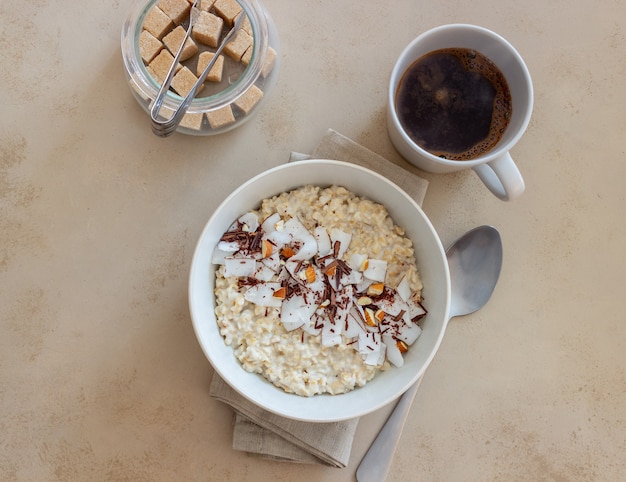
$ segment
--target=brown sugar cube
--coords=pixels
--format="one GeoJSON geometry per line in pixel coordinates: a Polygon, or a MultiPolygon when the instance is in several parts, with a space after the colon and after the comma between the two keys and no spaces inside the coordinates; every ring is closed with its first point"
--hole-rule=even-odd
{"type": "Polygon", "coordinates": [[[256,86],[257,85],[252,85],[247,91],[233,103],[240,109],[241,109],[247,116],[257,103],[262,99],[263,95],[263,91],[256,86]]]}
{"type": "Polygon", "coordinates": [[[199,9],[199,10],[209,12],[209,11],[213,6],[215,2],[215,0],[200,0],[198,5],[199,9]]]}
{"type": "Polygon", "coordinates": [[[232,26],[236,17],[241,13],[243,9],[239,3],[235,0],[216,0],[213,6],[217,14],[226,21],[227,25],[232,26]]]}
{"type": "MultiPolygon", "coordinates": [[[[203,118],[204,113],[188,113],[190,112],[184,114],[183,118],[181,120],[180,125],[190,129],[196,130],[200,130],[202,126],[203,118]]],[[[167,106],[163,105],[160,110],[159,114],[159,118],[163,120],[171,119],[175,111],[167,106]]]]}
{"type": "Polygon", "coordinates": [[[245,15],[245,17],[242,24],[240,28],[251,36],[253,36],[253,31],[251,23],[249,17],[244,13],[246,12],[242,12],[241,15],[245,15]]]}
{"type": "Polygon", "coordinates": [[[185,20],[189,17],[189,12],[191,7],[187,0],[161,0],[158,4],[158,6],[165,14],[169,16],[176,25],[179,25],[185,20]]]}
{"type": "Polygon", "coordinates": [[[141,57],[145,64],[149,64],[163,48],[163,44],[147,30],[142,30],[139,39],[139,49],[141,57]]]}
{"type": "MultiPolygon", "coordinates": [[[[185,97],[192,89],[194,85],[198,79],[188,67],[182,67],[175,75],[172,80],[171,86],[180,96],[185,97]]],[[[197,93],[201,91],[204,85],[201,85],[197,93]]]]}
{"type": "Polygon", "coordinates": [[[239,29],[235,34],[231,41],[225,45],[224,49],[224,53],[235,60],[240,61],[242,57],[248,48],[252,45],[253,41],[253,37],[244,31],[239,29]]]}
{"type": "Polygon", "coordinates": [[[160,40],[168,32],[173,28],[173,23],[170,17],[163,12],[159,7],[156,6],[151,8],[144,20],[143,24],[143,28],[149,32],[155,37],[160,40]]]}
{"type": "Polygon", "coordinates": [[[235,118],[230,105],[225,106],[225,107],[212,111],[207,112],[206,115],[211,128],[215,129],[226,126],[235,122],[235,118]]]}
{"type": "MultiPolygon", "coordinates": [[[[159,84],[163,83],[174,60],[174,56],[173,56],[165,49],[164,49],[148,64],[147,69],[152,76],[159,84]]],[[[182,66],[179,62],[176,67],[176,71],[179,71],[182,66]]]]}
{"type": "Polygon", "coordinates": [[[195,130],[199,131],[201,129],[204,116],[205,115],[201,112],[197,113],[186,113],[181,120],[180,125],[189,129],[195,130]]]}
{"type": "Polygon", "coordinates": [[[241,56],[241,61],[246,67],[250,63],[254,49],[254,45],[251,45],[244,53],[242,57],[241,56]]]}
{"type": "MultiPolygon", "coordinates": [[[[212,82],[221,82],[222,78],[224,62],[224,57],[220,54],[218,58],[206,77],[206,80],[212,82]]],[[[204,70],[215,55],[213,52],[203,52],[198,56],[197,71],[197,75],[198,77],[202,74],[204,70]]]]}
{"type": "Polygon", "coordinates": [[[276,52],[273,48],[269,47],[267,53],[266,60],[263,68],[261,72],[261,77],[266,78],[270,74],[274,67],[276,60],[276,52]]]}
{"type": "Polygon", "coordinates": [[[180,25],[184,20],[188,19],[189,13],[191,7],[187,0],[161,0],[157,5],[176,25],[180,25]]]}
{"type": "Polygon", "coordinates": [[[219,38],[220,38],[222,32],[224,21],[223,19],[210,13],[201,10],[192,28],[192,33],[195,40],[211,47],[217,47],[219,38]]]}
{"type": "MultiPolygon", "coordinates": [[[[163,38],[164,45],[168,48],[172,55],[176,55],[186,34],[186,29],[181,26],[178,26],[163,38]]],[[[181,53],[180,60],[182,62],[194,56],[199,50],[197,45],[191,38],[187,38],[185,45],[181,53]]]]}

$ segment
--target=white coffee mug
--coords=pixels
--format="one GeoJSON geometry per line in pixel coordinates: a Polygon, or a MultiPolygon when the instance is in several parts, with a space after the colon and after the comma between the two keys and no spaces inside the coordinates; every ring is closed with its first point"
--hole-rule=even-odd
{"type": "Polygon", "coordinates": [[[464,24],[449,24],[427,31],[416,38],[405,48],[399,57],[391,73],[388,96],[388,113],[387,120],[389,136],[394,146],[405,159],[423,170],[435,173],[448,173],[468,168],[472,168],[488,188],[499,198],[507,201],[515,198],[522,194],[525,188],[523,177],[509,152],[525,132],[531,117],[533,102],[533,88],[530,74],[522,58],[512,45],[498,34],[479,26],[464,24]],[[397,88],[406,70],[418,59],[430,52],[445,48],[464,48],[478,51],[494,62],[506,78],[511,95],[512,105],[512,112],[509,124],[499,142],[490,150],[473,159],[467,160],[457,160],[445,159],[432,154],[421,147],[410,138],[401,125],[395,108],[397,88]]]}

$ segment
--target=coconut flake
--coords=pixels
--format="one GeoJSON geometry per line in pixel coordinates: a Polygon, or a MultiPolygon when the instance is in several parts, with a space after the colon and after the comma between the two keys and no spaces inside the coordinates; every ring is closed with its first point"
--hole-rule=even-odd
{"type": "Polygon", "coordinates": [[[407,275],[405,275],[400,282],[397,287],[396,290],[398,294],[404,301],[408,301],[412,295],[407,275]]]}
{"type": "Polygon", "coordinates": [[[356,270],[352,269],[349,273],[341,275],[340,281],[343,286],[349,285],[358,285],[363,282],[364,277],[362,273],[356,270]]]}
{"type": "Polygon", "coordinates": [[[290,233],[294,242],[300,242],[301,245],[297,253],[290,259],[297,260],[307,260],[313,257],[318,252],[318,246],[315,237],[311,234],[297,217],[294,217],[285,222],[284,231],[290,233]]]}
{"type": "Polygon", "coordinates": [[[369,259],[368,265],[367,269],[363,273],[365,277],[373,281],[384,282],[386,274],[387,268],[387,261],[374,259],[369,259]]]}
{"type": "Polygon", "coordinates": [[[256,260],[249,258],[244,258],[226,257],[224,261],[224,277],[246,277],[253,276],[256,270],[256,260]]]}
{"type": "Polygon", "coordinates": [[[346,321],[346,325],[345,329],[343,333],[346,338],[354,338],[358,337],[361,333],[365,332],[365,330],[360,322],[360,316],[356,307],[357,306],[352,305],[347,317],[346,321]]]}
{"type": "Polygon", "coordinates": [[[336,323],[332,323],[328,318],[324,322],[321,332],[321,337],[322,345],[326,347],[335,346],[341,344],[343,340],[341,334],[341,327],[336,323]]]}
{"type": "Polygon", "coordinates": [[[231,255],[233,253],[225,251],[224,251],[218,248],[216,248],[213,253],[212,258],[212,263],[215,264],[219,265],[223,265],[225,261],[225,258],[231,255]]]}
{"type": "Polygon", "coordinates": [[[220,241],[219,243],[218,241],[217,249],[224,252],[231,253],[231,254],[237,252],[241,247],[240,243],[237,241],[220,241]]]}
{"type": "Polygon", "coordinates": [[[254,278],[260,281],[270,281],[275,277],[276,272],[270,268],[270,267],[263,263],[258,263],[258,266],[254,274],[254,278]]]}
{"type": "Polygon", "coordinates": [[[277,274],[281,268],[280,257],[279,253],[276,251],[269,256],[261,260],[261,263],[271,270],[277,274]]]}
{"type": "Polygon", "coordinates": [[[318,248],[317,252],[318,256],[322,257],[331,254],[332,250],[331,240],[326,229],[322,226],[317,226],[314,230],[313,235],[316,240],[318,248]]]}
{"type": "Polygon", "coordinates": [[[376,302],[378,307],[390,316],[394,317],[398,315],[402,312],[406,313],[408,310],[408,306],[406,302],[393,290],[389,289],[385,289],[384,293],[376,302]]]}
{"type": "Polygon", "coordinates": [[[391,336],[386,334],[382,334],[382,340],[386,347],[386,357],[388,361],[392,364],[397,367],[403,366],[404,362],[404,358],[402,354],[397,346],[396,340],[391,336]]]}
{"type": "Polygon", "coordinates": [[[408,317],[412,320],[416,317],[421,317],[427,313],[423,306],[417,302],[413,301],[414,300],[410,300],[406,302],[408,308],[407,313],[408,317]]]}
{"type": "Polygon", "coordinates": [[[422,330],[417,324],[411,322],[403,325],[399,330],[397,334],[397,338],[403,341],[408,345],[412,345],[417,339],[420,335],[422,330]]]}
{"type": "Polygon", "coordinates": [[[331,243],[334,250],[335,243],[339,242],[339,249],[336,255],[336,258],[340,259],[348,248],[352,238],[352,234],[344,232],[338,229],[334,228],[329,232],[331,243]]]}
{"type": "Polygon", "coordinates": [[[243,296],[246,300],[259,306],[272,307],[280,307],[282,303],[281,299],[274,296],[274,293],[281,288],[281,284],[277,282],[260,282],[249,287],[243,296]]]}
{"type": "Polygon", "coordinates": [[[353,269],[355,271],[363,271],[362,267],[363,267],[364,263],[367,259],[367,255],[359,253],[355,253],[350,256],[348,263],[349,267],[353,269]]]}
{"type": "Polygon", "coordinates": [[[276,229],[277,224],[281,221],[281,217],[278,213],[274,213],[266,218],[261,225],[262,230],[267,234],[273,233],[276,229]]]}
{"type": "Polygon", "coordinates": [[[287,331],[292,331],[302,326],[310,321],[311,317],[317,308],[318,307],[307,302],[304,295],[297,295],[289,297],[282,302],[281,315],[281,321],[287,331]]]}
{"type": "Polygon", "coordinates": [[[257,215],[253,212],[249,212],[238,218],[238,222],[241,223],[242,227],[241,229],[246,232],[254,232],[258,230],[259,224],[259,220],[257,215]]]}
{"type": "Polygon", "coordinates": [[[374,333],[362,333],[359,335],[358,346],[359,352],[364,358],[364,362],[369,365],[377,365],[380,357],[381,347],[381,337],[380,333],[376,332],[374,333]]]}

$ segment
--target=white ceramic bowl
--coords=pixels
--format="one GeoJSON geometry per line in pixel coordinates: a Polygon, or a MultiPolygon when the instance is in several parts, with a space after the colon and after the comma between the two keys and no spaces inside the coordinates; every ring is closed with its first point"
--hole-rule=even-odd
{"type": "Polygon", "coordinates": [[[384,406],[397,398],[422,376],[435,354],[441,342],[449,316],[450,292],[450,278],[445,252],[434,228],[419,206],[403,191],[389,180],[370,170],[353,164],[328,160],[311,160],[286,164],[266,171],[247,181],[226,198],[211,216],[198,241],[191,267],[189,289],[190,312],[196,336],[205,354],[217,373],[240,394],[266,410],[293,419],[314,422],[331,422],[362,416],[384,406]],[[405,364],[400,368],[393,367],[376,375],[368,384],[345,394],[305,397],[286,393],[258,375],[246,372],[235,357],[232,348],[225,344],[218,328],[214,312],[214,294],[215,268],[211,263],[212,253],[220,238],[232,222],[242,214],[259,206],[260,200],[308,184],[323,186],[341,185],[357,194],[383,204],[388,210],[395,223],[405,228],[406,234],[414,243],[420,274],[424,284],[423,297],[428,313],[423,321],[423,332],[405,356],[405,364]]]}

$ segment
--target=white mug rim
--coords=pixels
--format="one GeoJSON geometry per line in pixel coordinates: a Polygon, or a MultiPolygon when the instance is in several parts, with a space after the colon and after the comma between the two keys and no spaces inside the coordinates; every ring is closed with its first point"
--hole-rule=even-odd
{"type": "Polygon", "coordinates": [[[466,168],[490,162],[508,152],[517,143],[524,133],[530,121],[533,107],[534,95],[530,73],[523,59],[517,50],[505,38],[489,29],[477,25],[462,23],[455,23],[438,26],[421,33],[406,46],[398,57],[391,72],[388,90],[388,101],[393,122],[398,132],[405,142],[415,151],[432,162],[453,167],[457,167],[461,165],[466,168]],[[507,48],[523,72],[527,91],[528,101],[525,106],[525,112],[521,123],[516,132],[510,139],[503,143],[499,143],[487,152],[473,159],[463,160],[446,159],[432,154],[414,142],[404,129],[398,118],[395,105],[396,90],[400,79],[406,70],[406,67],[400,68],[405,59],[418,43],[423,42],[425,38],[441,31],[459,29],[473,30],[492,37],[497,40],[507,48]]]}

